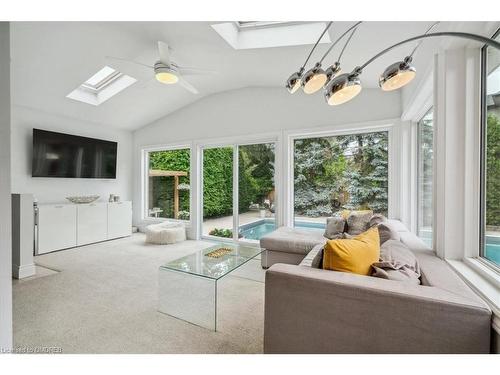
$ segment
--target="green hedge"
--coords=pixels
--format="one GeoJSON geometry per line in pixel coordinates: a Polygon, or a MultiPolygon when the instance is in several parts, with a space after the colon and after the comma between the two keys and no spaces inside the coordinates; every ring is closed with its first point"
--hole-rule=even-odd
{"type": "Polygon", "coordinates": [[[232,169],[233,149],[229,147],[223,148],[214,148],[204,150],[203,157],[203,216],[206,218],[228,215],[232,215],[232,169]]]}
{"type": "MultiPolygon", "coordinates": [[[[203,191],[204,209],[204,218],[232,215],[233,167],[233,148],[228,147],[204,149],[203,160],[203,175],[204,187],[203,191]]],[[[272,164],[274,160],[274,149],[264,145],[240,146],[239,157],[239,213],[246,212],[251,203],[261,203],[274,188],[274,168],[272,164]]],[[[150,169],[185,171],[189,173],[190,157],[189,149],[150,152],[150,169]]],[[[173,217],[173,177],[152,177],[154,193],[153,206],[163,208],[163,217],[173,217]]],[[[189,211],[189,191],[180,191],[180,211],[189,211]]],[[[189,183],[189,177],[180,177],[180,183],[189,183]]]]}
{"type": "MultiPolygon", "coordinates": [[[[190,151],[187,148],[182,150],[177,150],[154,152],[149,153],[150,165],[150,169],[168,170],[175,171],[184,171],[188,173],[188,177],[179,177],[179,182],[189,184],[190,151]]],[[[150,183],[152,185],[154,193],[153,198],[153,207],[160,207],[163,211],[161,215],[163,217],[173,218],[174,210],[174,200],[173,177],[150,177],[150,183]]],[[[190,204],[189,199],[189,190],[179,190],[179,211],[189,211],[190,204]]]]}

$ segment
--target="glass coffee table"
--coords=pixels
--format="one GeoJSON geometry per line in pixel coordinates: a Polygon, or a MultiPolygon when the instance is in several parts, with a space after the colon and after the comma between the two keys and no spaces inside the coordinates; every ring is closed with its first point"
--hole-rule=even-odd
{"type": "Polygon", "coordinates": [[[210,247],[170,262],[160,267],[159,272],[159,311],[172,316],[215,331],[217,330],[217,293],[218,281],[265,251],[261,248],[241,245],[217,244],[210,247]]]}

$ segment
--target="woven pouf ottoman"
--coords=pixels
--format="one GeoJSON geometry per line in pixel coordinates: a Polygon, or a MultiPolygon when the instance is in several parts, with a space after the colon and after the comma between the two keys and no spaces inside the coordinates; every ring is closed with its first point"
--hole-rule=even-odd
{"type": "Polygon", "coordinates": [[[147,226],[145,231],[146,235],[146,243],[159,244],[172,244],[180,242],[186,240],[186,231],[183,223],[173,223],[163,222],[165,223],[153,224],[147,226]]]}

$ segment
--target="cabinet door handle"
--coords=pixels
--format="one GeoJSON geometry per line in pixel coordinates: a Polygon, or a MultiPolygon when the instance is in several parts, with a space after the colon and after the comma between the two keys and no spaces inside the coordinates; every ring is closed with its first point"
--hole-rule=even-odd
{"type": "Polygon", "coordinates": [[[65,207],[61,205],[58,205],[54,206],[54,208],[61,208],[65,207]]]}

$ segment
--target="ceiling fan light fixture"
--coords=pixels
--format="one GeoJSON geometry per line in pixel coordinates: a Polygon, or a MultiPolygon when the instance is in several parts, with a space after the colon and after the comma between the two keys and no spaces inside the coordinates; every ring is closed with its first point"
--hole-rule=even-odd
{"type": "Polygon", "coordinates": [[[179,77],[176,70],[172,67],[164,64],[160,62],[157,62],[154,67],[155,77],[158,81],[164,84],[174,84],[178,82],[179,78],[179,77]]]}
{"type": "Polygon", "coordinates": [[[362,88],[360,80],[358,75],[350,73],[344,73],[332,79],[328,84],[325,89],[324,95],[326,100],[329,105],[339,105],[347,102],[351,100],[361,92],[362,88]]]}
{"type": "Polygon", "coordinates": [[[321,63],[317,63],[313,68],[306,72],[302,78],[301,83],[303,90],[306,94],[312,94],[318,91],[324,86],[327,81],[327,76],[325,72],[321,67],[321,63]]]}
{"type": "Polygon", "coordinates": [[[293,73],[288,79],[286,83],[286,87],[289,92],[289,93],[293,94],[300,88],[301,84],[301,78],[305,68],[301,68],[298,72],[293,73]]]}
{"type": "Polygon", "coordinates": [[[390,65],[386,68],[382,74],[379,79],[379,85],[383,91],[391,91],[396,90],[408,84],[415,78],[416,74],[416,70],[411,64],[411,57],[406,57],[404,61],[400,61],[390,65]]]}

